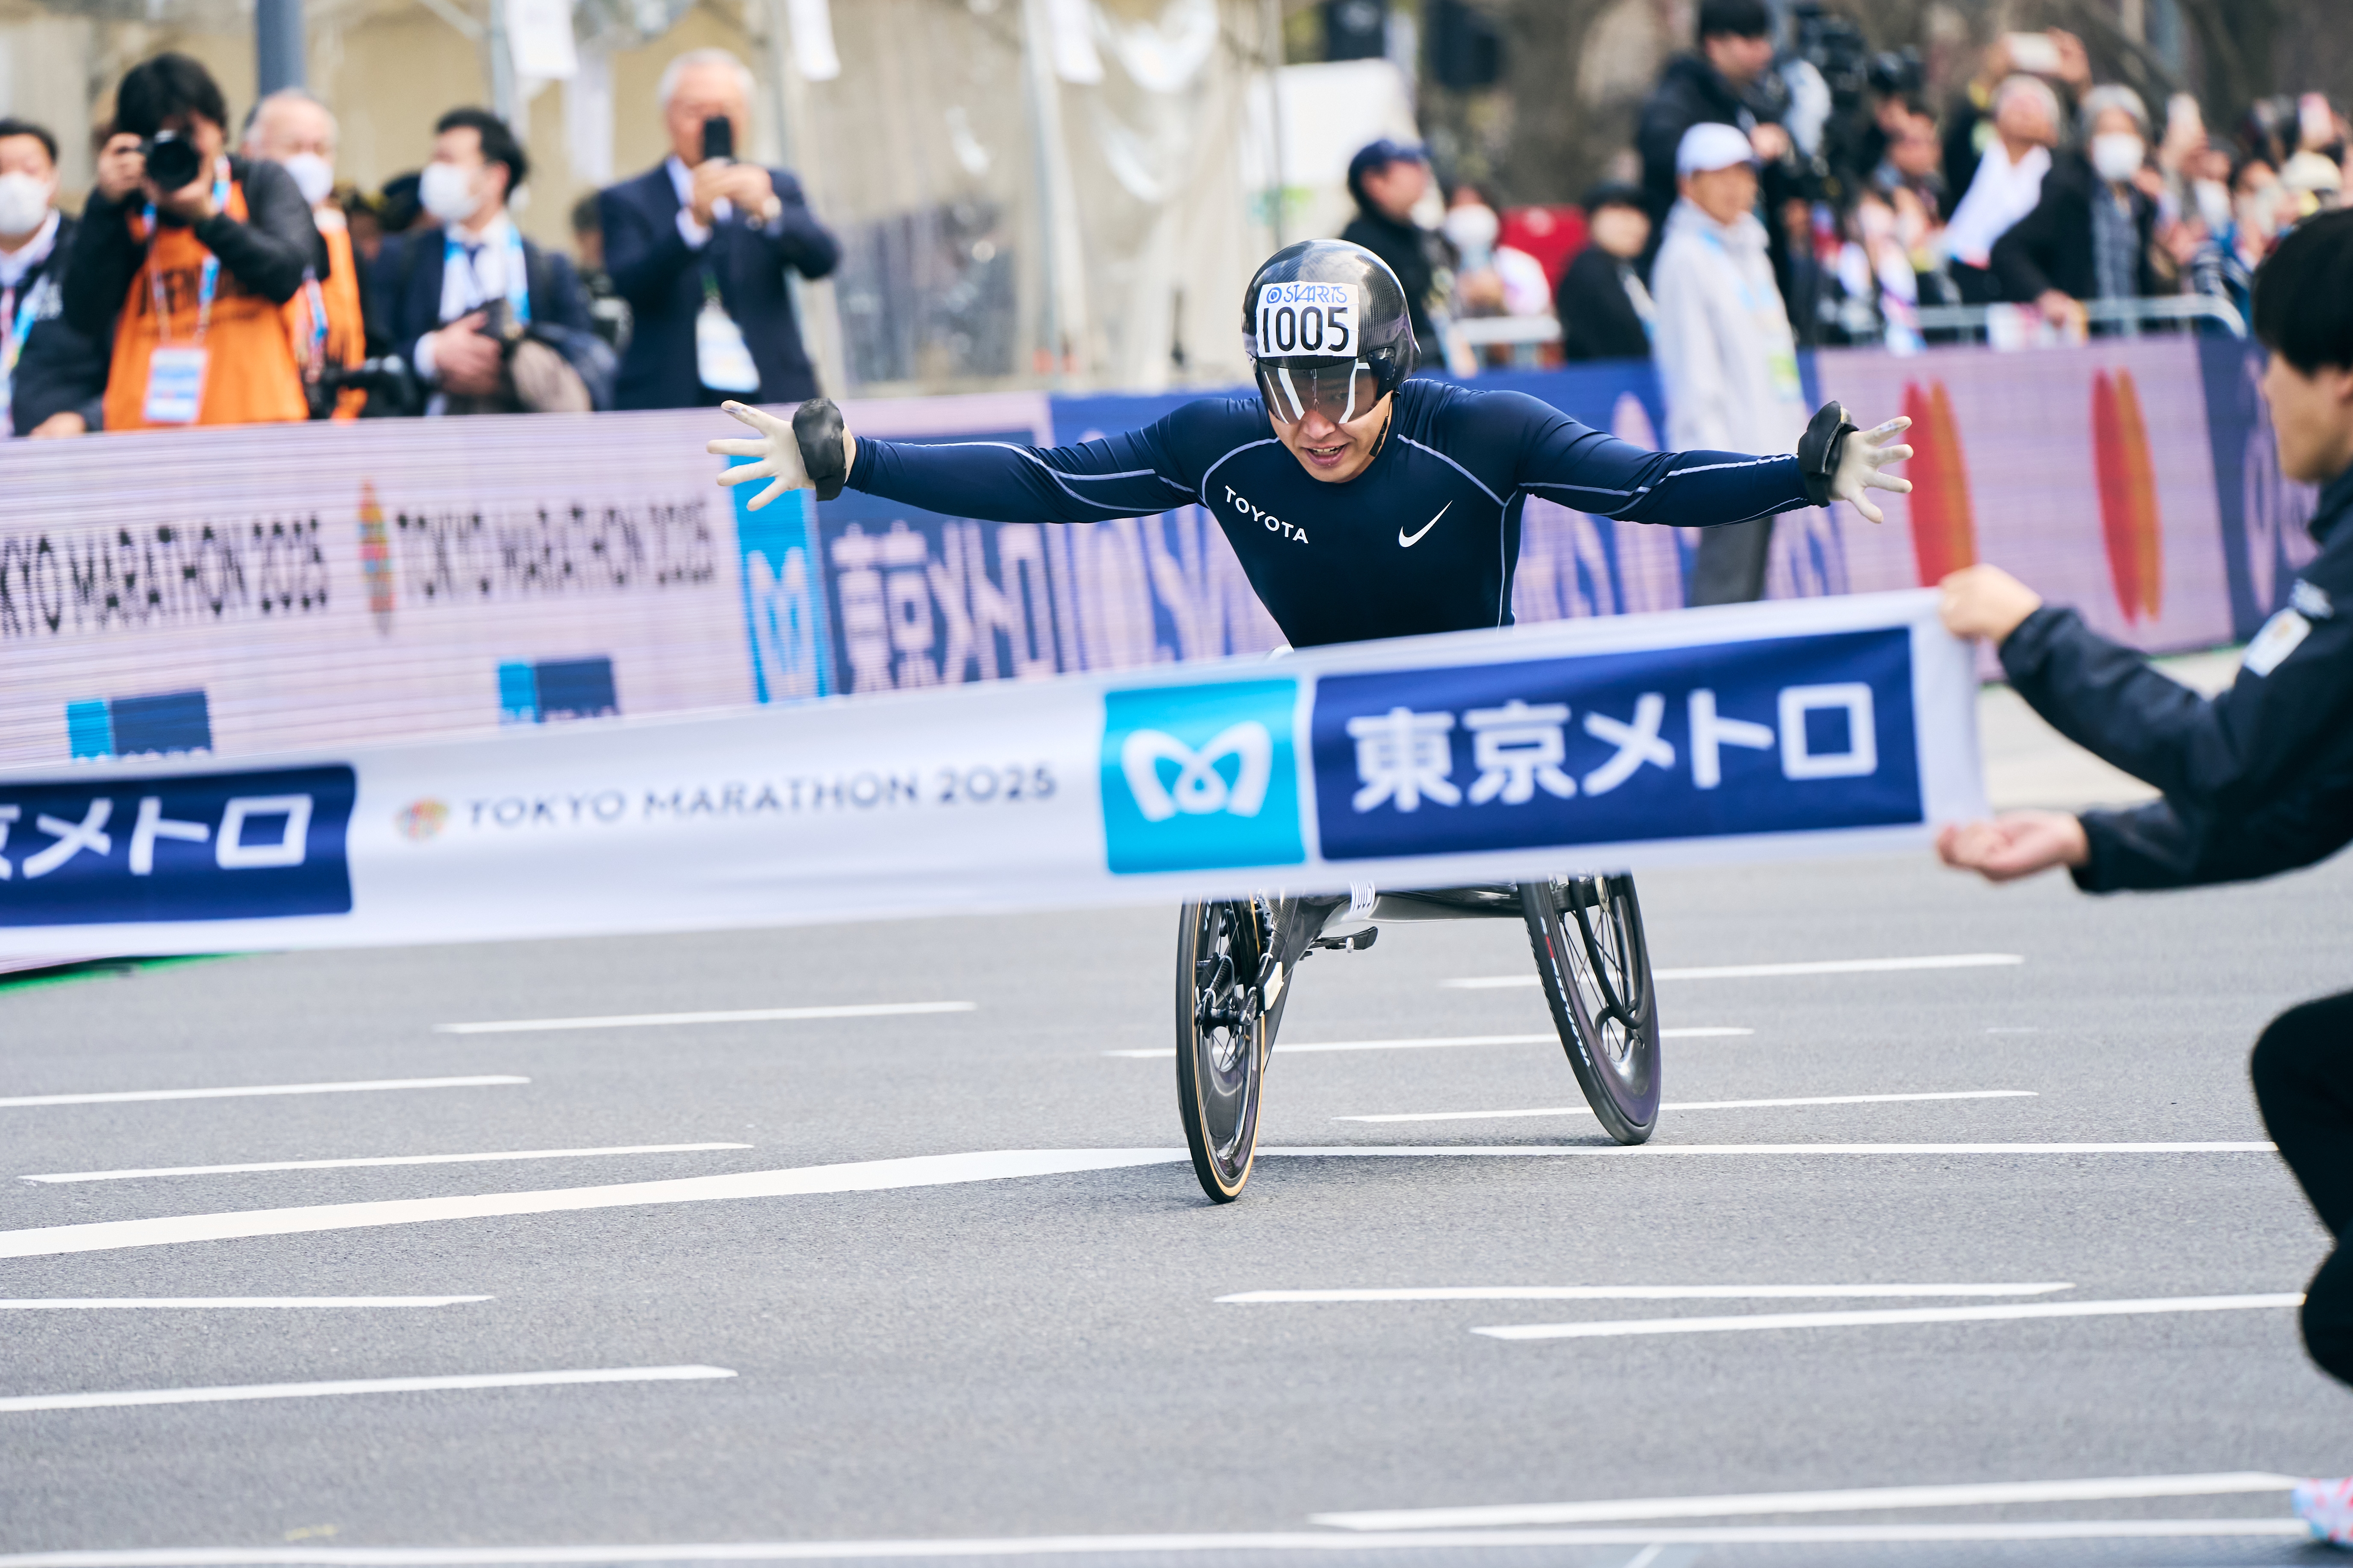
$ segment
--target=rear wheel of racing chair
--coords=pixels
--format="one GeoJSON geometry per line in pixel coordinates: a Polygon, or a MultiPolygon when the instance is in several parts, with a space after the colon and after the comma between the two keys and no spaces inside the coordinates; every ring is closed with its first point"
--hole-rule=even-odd
{"type": "Polygon", "coordinates": [[[1176,1071],[1180,1112],[1197,1177],[1214,1203],[1236,1200],[1249,1178],[1254,1158],[1262,1083],[1282,1009],[1282,966],[1277,961],[1277,921],[1285,911],[1263,899],[1230,902],[1188,903],[1181,910],[1176,991],[1176,1071]],[[1271,1006],[1261,999],[1267,987],[1275,993],[1271,1006]]]}
{"type": "Polygon", "coordinates": [[[1604,1129],[1620,1144],[1645,1142],[1656,1127],[1661,1094],[1660,1041],[1651,966],[1631,875],[1560,877],[1520,885],[1521,904],[1539,973],[1556,1027],[1580,1088],[1604,1129]]]}

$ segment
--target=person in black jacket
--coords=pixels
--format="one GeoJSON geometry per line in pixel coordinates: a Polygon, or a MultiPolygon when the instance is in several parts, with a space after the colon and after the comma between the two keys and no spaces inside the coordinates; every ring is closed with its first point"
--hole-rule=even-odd
{"type": "Polygon", "coordinates": [[[1448,362],[1430,311],[1440,289],[1440,274],[1451,266],[1442,237],[1415,223],[1411,212],[1428,189],[1430,176],[1423,150],[1383,138],[1365,146],[1353,156],[1347,174],[1347,186],[1359,213],[1344,229],[1339,238],[1374,252],[1397,276],[1405,291],[1422,366],[1442,369],[1448,362]]]}
{"type": "Polygon", "coordinates": [[[752,74],[733,54],[713,47],[680,55],[663,72],[659,95],[672,151],[659,166],[600,194],[604,265],[633,313],[632,335],[621,366],[618,402],[625,409],[713,405],[730,397],[771,404],[804,402],[818,392],[786,285],[787,267],[812,279],[828,276],[839,261],[839,243],[812,215],[792,174],[725,155],[705,156],[705,124],[718,120],[738,148],[749,141],[752,74]]]}
{"type": "Polygon", "coordinates": [[[437,122],[433,159],[418,180],[422,206],[440,226],[387,237],[370,275],[369,337],[386,343],[432,394],[423,412],[438,414],[566,410],[608,405],[610,351],[596,338],[585,293],[570,260],[522,237],[507,211],[510,195],[529,177],[528,155],[504,122],[482,109],[451,110],[437,122]],[[530,371],[550,371],[559,384],[541,397],[530,371]],[[565,365],[557,366],[537,352],[552,338],[565,365]],[[594,381],[600,354],[607,380],[601,387],[594,381]],[[565,374],[583,380],[575,393],[565,374]]]}
{"type": "Polygon", "coordinates": [[[2137,94],[2125,87],[2102,87],[2086,94],[2083,110],[2085,147],[2059,154],[2043,178],[2037,206],[1995,242],[1989,260],[2008,300],[2035,304],[2054,326],[2082,321],[2081,300],[2143,298],[2164,291],[2150,259],[2157,205],[2137,184],[2147,150],[2146,112],[2137,94]]]}
{"type": "Polygon", "coordinates": [[[1650,358],[1652,300],[1634,265],[1648,245],[1651,226],[1640,189],[1629,184],[1605,184],[1589,190],[1581,202],[1588,219],[1588,241],[1565,269],[1556,292],[1556,308],[1561,329],[1564,358],[1569,362],[1650,358]]]}
{"type": "MultiPolygon", "coordinates": [[[[1945,861],[2001,881],[2064,865],[2085,891],[2179,888],[2254,879],[2316,863],[2353,840],[2353,301],[2342,281],[2353,273],[2353,211],[2314,218],[2287,236],[2256,276],[2253,327],[2271,354],[2263,382],[2284,477],[2323,486],[2310,530],[2320,549],[2248,647],[2234,685],[2210,701],[2150,668],[2139,656],[2094,634],[2073,611],[2052,606],[1999,568],[1979,564],[1945,579],[1943,620],[1956,635],[1992,638],[2016,690],[2063,734],[2162,791],[2160,800],[2130,810],[2019,813],[1942,830],[1937,846],[1945,861]]],[[[2258,1103],[2276,1144],[2339,1247],[2309,1284],[2302,1321],[2308,1351],[2326,1372],[2352,1384],[2353,1379],[2353,991],[2294,1007],[2265,1027],[2252,1057],[2258,1103]]],[[[2316,1532],[2353,1546],[2353,1480],[2300,1488],[2297,1504],[2316,1532]]]]}
{"type": "Polygon", "coordinates": [[[0,440],[15,435],[50,437],[81,434],[100,424],[106,366],[101,353],[61,321],[61,281],[76,223],[55,205],[58,184],[55,136],[45,128],[19,119],[0,117],[0,440]]]}
{"type": "MultiPolygon", "coordinates": [[[[1644,201],[1651,224],[1651,240],[1640,264],[1646,278],[1663,233],[1665,218],[1679,196],[1677,153],[1685,132],[1695,123],[1730,123],[1750,136],[1765,174],[1763,195],[1767,209],[1777,209],[1787,191],[1779,172],[1793,146],[1786,131],[1776,121],[1755,89],[1774,59],[1770,14],[1764,0],[1701,0],[1696,25],[1697,52],[1672,58],[1639,115],[1636,144],[1641,159],[1644,201]]],[[[1767,231],[1776,237],[1777,272],[1782,271],[1780,225],[1768,222],[1767,231]]]]}

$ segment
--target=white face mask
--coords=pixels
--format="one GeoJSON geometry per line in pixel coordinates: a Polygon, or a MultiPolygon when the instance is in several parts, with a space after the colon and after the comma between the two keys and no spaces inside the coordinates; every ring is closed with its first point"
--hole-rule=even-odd
{"type": "Polygon", "coordinates": [[[314,207],[326,200],[332,191],[334,180],[333,165],[322,155],[307,152],[293,154],[283,160],[280,164],[293,179],[307,204],[314,207]]]}
{"type": "Polygon", "coordinates": [[[2142,168],[2145,157],[2146,144],[2139,136],[2126,132],[2109,132],[2093,136],[2089,151],[2092,163],[2104,180],[2117,184],[2126,182],[2142,168]]]}
{"type": "Polygon", "coordinates": [[[2218,180],[2199,180],[2193,184],[2192,192],[2199,214],[2211,233],[2218,233],[2230,225],[2233,209],[2229,188],[2218,180]]]}
{"type": "Polygon", "coordinates": [[[484,202],[475,187],[475,174],[455,165],[438,162],[428,164],[420,175],[419,200],[426,211],[443,224],[466,222],[480,211],[484,202]]]}
{"type": "Polygon", "coordinates": [[[1466,205],[1450,209],[1442,221],[1441,229],[1446,237],[1463,255],[1466,260],[1483,259],[1495,245],[1500,230],[1500,219],[1493,208],[1482,205],[1466,205]]]}
{"type": "Polygon", "coordinates": [[[48,217],[54,189],[53,185],[20,171],[0,174],[0,238],[17,239],[37,231],[48,217]]]}

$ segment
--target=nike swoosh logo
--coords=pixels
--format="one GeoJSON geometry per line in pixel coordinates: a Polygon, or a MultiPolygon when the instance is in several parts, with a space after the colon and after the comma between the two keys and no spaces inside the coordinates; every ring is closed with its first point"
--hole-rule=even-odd
{"type": "Polygon", "coordinates": [[[1424,537],[1451,507],[1450,501],[1440,508],[1440,513],[1434,515],[1423,528],[1409,536],[1401,527],[1398,532],[1398,542],[1401,547],[1409,548],[1424,537]]]}

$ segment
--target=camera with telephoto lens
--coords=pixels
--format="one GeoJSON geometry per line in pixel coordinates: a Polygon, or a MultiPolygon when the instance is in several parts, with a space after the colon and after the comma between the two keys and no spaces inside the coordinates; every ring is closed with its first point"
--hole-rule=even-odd
{"type": "Polygon", "coordinates": [[[407,362],[396,354],[367,358],[356,365],[326,365],[318,379],[307,385],[311,418],[325,418],[333,414],[341,391],[355,388],[367,392],[359,417],[413,417],[424,413],[426,395],[407,362]]]}
{"type": "Polygon", "coordinates": [[[204,158],[194,142],[184,133],[162,131],[142,142],[140,150],[144,161],[145,174],[159,192],[169,193],[179,191],[197,179],[203,168],[204,158]]]}

